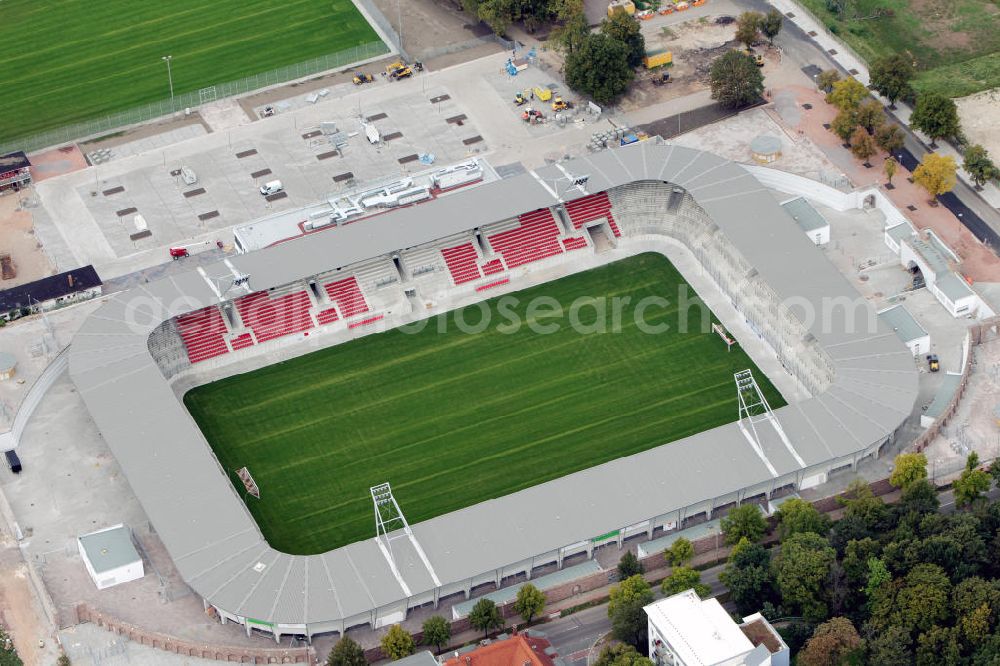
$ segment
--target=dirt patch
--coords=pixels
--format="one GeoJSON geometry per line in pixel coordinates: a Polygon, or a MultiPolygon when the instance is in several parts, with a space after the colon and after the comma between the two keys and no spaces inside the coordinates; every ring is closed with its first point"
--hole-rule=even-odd
{"type": "Polygon", "coordinates": [[[996,123],[1000,115],[1000,88],[995,89],[955,100],[958,107],[962,129],[970,141],[981,145],[986,148],[995,161],[1000,160],[1000,124],[996,123]]]}
{"type": "Polygon", "coordinates": [[[31,154],[30,159],[32,166],[31,171],[34,182],[39,182],[75,171],[87,168],[87,162],[81,150],[76,145],[72,145],[31,154]]]}
{"type": "MultiPolygon", "coordinates": [[[[643,32],[649,52],[662,49],[672,51],[673,65],[664,71],[670,73],[670,82],[657,86],[652,82],[659,72],[640,70],[635,83],[621,103],[622,111],[633,111],[651,105],[687,96],[709,88],[709,72],[712,61],[738,45],[733,38],[735,29],[733,24],[717,25],[715,16],[694,19],[669,26],[643,26],[643,32]]],[[[768,49],[762,46],[756,50],[769,59],[768,49]]]]}
{"type": "Polygon", "coordinates": [[[85,153],[102,148],[112,148],[136,140],[165,133],[183,127],[194,124],[202,124],[208,132],[212,132],[212,128],[202,119],[197,110],[192,110],[191,115],[178,114],[153,122],[146,123],[141,125],[107,134],[87,141],[79,142],[80,149],[85,153]]]}
{"type": "Polygon", "coordinates": [[[942,50],[967,50],[973,43],[973,34],[957,29],[956,12],[956,3],[948,2],[940,2],[940,0],[911,0],[913,12],[921,18],[921,28],[933,36],[931,41],[942,50]]]}
{"type": "Polygon", "coordinates": [[[8,272],[12,269],[15,275],[12,279],[0,279],[0,289],[7,289],[51,275],[54,271],[35,236],[30,208],[37,200],[33,188],[14,194],[0,196],[0,255],[10,255],[8,272]]]}
{"type": "Polygon", "coordinates": [[[16,545],[7,542],[0,547],[3,551],[0,555],[0,619],[7,628],[19,655],[26,666],[39,666],[55,663],[58,653],[55,648],[52,632],[33,593],[24,562],[20,558],[16,545]]]}

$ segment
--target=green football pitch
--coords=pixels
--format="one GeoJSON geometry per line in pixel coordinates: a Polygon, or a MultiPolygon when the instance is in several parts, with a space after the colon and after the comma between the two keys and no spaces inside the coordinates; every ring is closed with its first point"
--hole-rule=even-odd
{"type": "MultiPolygon", "coordinates": [[[[687,288],[681,274],[660,254],[645,254],[515,293],[516,305],[506,296],[429,320],[421,331],[390,330],[196,388],[186,394],[185,403],[227,471],[247,466],[261,489],[261,498],[246,500],[265,537],[274,548],[293,554],[317,553],[375,535],[369,487],[388,481],[411,524],[654,447],[735,420],[738,412],[733,372],[751,367],[773,408],[785,404],[779,394],[738,345],[729,353],[717,334],[701,332],[699,310],[688,313],[691,332],[679,332],[678,288],[687,288]],[[592,307],[582,307],[570,316],[573,301],[588,297],[608,302],[604,318],[592,307]],[[628,299],[616,327],[612,299],[628,299]],[[638,306],[646,297],[668,298],[671,305],[638,306]],[[460,316],[468,331],[479,328],[487,311],[490,324],[479,332],[462,332],[456,323],[460,316]],[[563,307],[563,316],[545,316],[556,301],[563,307]],[[653,333],[651,327],[668,324],[668,332],[653,333]],[[556,325],[556,333],[535,332],[556,325]],[[589,326],[575,330],[574,320],[589,326]],[[605,333],[594,323],[605,321],[605,333]]],[[[231,480],[243,496],[242,483],[231,473],[231,480]]]]}
{"type": "Polygon", "coordinates": [[[380,39],[350,0],[212,0],[173,0],[169,2],[53,0],[3,0],[0,4],[0,42],[7,44],[0,75],[0,142],[170,97],[167,69],[160,57],[170,55],[176,95],[292,64],[380,39]]]}

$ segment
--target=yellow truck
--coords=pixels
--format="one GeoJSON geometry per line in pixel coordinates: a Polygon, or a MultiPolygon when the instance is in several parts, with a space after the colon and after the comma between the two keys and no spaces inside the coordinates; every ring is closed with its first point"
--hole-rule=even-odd
{"type": "Polygon", "coordinates": [[[643,63],[646,69],[653,69],[658,67],[667,66],[672,64],[672,51],[659,50],[661,51],[648,52],[643,59],[643,63]]]}
{"type": "Polygon", "coordinates": [[[538,86],[534,86],[531,90],[533,93],[535,98],[544,102],[549,101],[552,97],[552,91],[547,88],[543,88],[538,86]]]}

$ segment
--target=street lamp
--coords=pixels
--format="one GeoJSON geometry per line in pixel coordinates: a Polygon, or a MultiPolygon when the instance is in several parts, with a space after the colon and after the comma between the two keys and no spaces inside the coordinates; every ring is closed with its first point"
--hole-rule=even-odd
{"type": "Polygon", "coordinates": [[[171,102],[175,101],[174,100],[174,92],[172,80],[172,76],[171,65],[172,55],[167,55],[160,58],[165,62],[166,62],[168,74],[168,79],[170,90],[171,102]]]}

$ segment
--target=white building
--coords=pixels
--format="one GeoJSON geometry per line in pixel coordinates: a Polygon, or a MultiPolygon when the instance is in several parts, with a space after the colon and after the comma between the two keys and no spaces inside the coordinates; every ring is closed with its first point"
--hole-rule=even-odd
{"type": "Polygon", "coordinates": [[[781,206],[791,215],[814,244],[819,245],[829,244],[830,238],[830,224],[807,200],[801,197],[782,202],[781,206]]]}
{"type": "Polygon", "coordinates": [[[88,572],[99,590],[142,578],[144,574],[143,562],[132,541],[130,529],[120,524],[102,530],[78,537],[78,547],[88,572]]]}
{"type": "Polygon", "coordinates": [[[648,617],[649,657],[658,666],[788,666],[790,659],[789,649],[775,629],[758,613],[744,618],[742,623],[735,622],[715,598],[703,600],[691,589],[648,605],[644,609],[648,617]]]}
{"type": "Polygon", "coordinates": [[[877,312],[878,316],[888,325],[907,346],[915,357],[928,353],[930,349],[930,336],[927,332],[903,305],[898,304],[877,312]]]}

